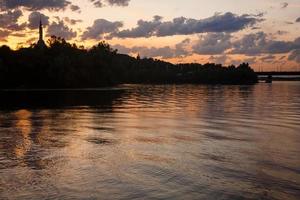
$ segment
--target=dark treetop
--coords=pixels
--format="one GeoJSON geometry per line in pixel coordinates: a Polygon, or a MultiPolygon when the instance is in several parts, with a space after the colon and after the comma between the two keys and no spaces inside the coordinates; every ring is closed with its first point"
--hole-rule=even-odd
{"type": "Polygon", "coordinates": [[[47,41],[49,47],[42,48],[36,44],[28,48],[21,48],[15,51],[6,46],[0,47],[0,88],[76,88],[109,86],[117,84],[130,83],[165,84],[179,84],[183,83],[202,84],[255,84],[257,81],[257,76],[248,64],[244,63],[237,67],[234,66],[224,67],[220,65],[210,63],[202,65],[194,63],[177,65],[162,61],[150,58],[136,58],[123,54],[119,54],[106,43],[102,42],[90,49],[85,49],[74,44],[67,43],[64,39],[53,36],[47,41]]]}

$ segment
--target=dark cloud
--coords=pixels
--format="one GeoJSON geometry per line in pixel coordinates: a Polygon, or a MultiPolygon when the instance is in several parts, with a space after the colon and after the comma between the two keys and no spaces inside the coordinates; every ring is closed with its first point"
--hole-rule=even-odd
{"type": "Polygon", "coordinates": [[[161,37],[165,36],[182,35],[189,35],[199,33],[203,33],[212,32],[216,33],[221,32],[226,32],[228,33],[242,30],[248,27],[250,27],[259,22],[262,21],[261,14],[257,15],[243,15],[239,16],[231,13],[226,13],[222,15],[218,13],[212,17],[200,20],[193,19],[189,19],[182,17],[173,19],[172,21],[163,22],[161,16],[154,16],[152,21],[138,20],[137,27],[130,29],[120,30],[123,26],[122,22],[111,22],[107,20],[103,19],[95,20],[93,26],[87,28],[82,37],[82,39],[100,39],[104,38],[110,39],[114,37],[123,38],[127,38],[150,37],[154,36],[161,37]]]}
{"type": "Polygon", "coordinates": [[[80,7],[76,5],[70,5],[70,9],[73,11],[81,12],[80,11],[80,7]]]}
{"type": "Polygon", "coordinates": [[[130,1],[131,0],[90,0],[94,5],[96,7],[104,7],[105,5],[116,6],[128,6],[130,1]],[[103,3],[104,2],[106,3],[103,3]]]}
{"type": "Polygon", "coordinates": [[[4,30],[2,30],[0,29],[0,40],[6,38],[8,35],[9,37],[10,31],[4,30]]]}
{"type": "Polygon", "coordinates": [[[300,17],[296,19],[296,22],[300,22],[300,17]]]}
{"type": "Polygon", "coordinates": [[[28,20],[28,28],[31,29],[36,29],[40,26],[39,25],[40,20],[42,20],[43,27],[44,26],[48,26],[49,24],[49,17],[39,12],[33,12],[29,15],[28,20]]]}
{"type": "Polygon", "coordinates": [[[158,26],[162,23],[161,21],[162,17],[158,16],[154,16],[154,17],[153,21],[148,21],[140,20],[138,21],[138,25],[137,27],[130,30],[125,30],[118,32],[113,33],[112,36],[114,36],[122,38],[130,38],[145,37],[149,37],[155,34],[154,33],[154,32],[158,26]]]}
{"type": "Polygon", "coordinates": [[[94,6],[99,8],[104,6],[104,3],[103,5],[102,0],[90,0],[94,5],[94,6]]]}
{"type": "Polygon", "coordinates": [[[263,15],[249,15],[245,14],[240,16],[229,12],[224,14],[215,14],[214,16],[204,19],[199,20],[195,19],[189,19],[184,17],[176,18],[170,21],[163,22],[161,16],[155,16],[152,21],[138,20],[137,27],[130,29],[124,30],[117,32],[115,32],[111,35],[115,37],[125,38],[129,38],[146,37],[157,36],[159,37],[164,36],[183,35],[187,35],[199,33],[216,32],[234,32],[239,31],[252,26],[263,20],[261,17],[263,15]]]}
{"type": "Polygon", "coordinates": [[[107,0],[108,4],[111,5],[124,6],[128,6],[130,1],[131,0],[107,0]]]}
{"type": "Polygon", "coordinates": [[[48,29],[47,36],[51,36],[54,35],[58,37],[61,37],[67,40],[71,39],[77,36],[77,35],[76,31],[72,31],[74,30],[68,27],[68,26],[63,23],[65,22],[61,20],[57,22],[53,22],[53,23],[49,25],[48,29]]]}
{"type": "Polygon", "coordinates": [[[188,39],[186,39],[179,43],[175,45],[175,55],[177,56],[184,57],[190,55],[192,55],[190,54],[192,53],[187,50],[189,45],[191,41],[191,40],[187,38],[188,39]]]}
{"type": "Polygon", "coordinates": [[[300,63],[300,48],[298,49],[297,49],[293,51],[291,51],[293,52],[289,55],[288,60],[298,62],[296,63],[300,63]]]}
{"type": "Polygon", "coordinates": [[[255,33],[246,35],[241,39],[233,43],[233,50],[230,52],[233,54],[238,54],[255,55],[267,53],[273,54],[280,53],[287,53],[295,49],[299,49],[300,47],[300,38],[298,38],[293,41],[282,41],[272,40],[268,39],[266,34],[263,32],[257,32],[259,33],[255,33]]]}
{"type": "Polygon", "coordinates": [[[69,17],[64,17],[63,19],[65,22],[71,24],[69,25],[74,25],[78,23],[81,23],[83,21],[81,20],[70,19],[69,17]]]}
{"type": "Polygon", "coordinates": [[[15,8],[24,7],[25,9],[33,11],[38,10],[46,9],[53,10],[59,10],[64,9],[68,6],[71,5],[70,1],[66,0],[1,0],[0,3],[0,10],[15,9],[15,8]]]}
{"type": "Polygon", "coordinates": [[[268,41],[266,46],[264,47],[266,48],[262,48],[262,52],[265,53],[270,53],[274,54],[287,53],[293,50],[293,49],[297,49],[300,48],[300,43],[295,40],[296,41],[290,42],[292,41],[268,41]]]}
{"type": "Polygon", "coordinates": [[[288,7],[289,3],[285,2],[284,2],[282,3],[281,4],[281,8],[283,9],[288,7]]]}
{"type": "Polygon", "coordinates": [[[275,33],[278,35],[285,35],[289,33],[288,31],[279,30],[275,33]]]}
{"type": "Polygon", "coordinates": [[[285,56],[281,56],[279,59],[279,61],[283,60],[287,57],[285,56]]]}
{"type": "MultiPolygon", "coordinates": [[[[240,39],[234,40],[230,33],[209,33],[202,36],[192,45],[192,52],[196,54],[203,55],[218,55],[226,53],[231,54],[242,54],[250,56],[265,54],[278,54],[289,53],[295,50],[300,49],[300,37],[295,39],[294,41],[287,41],[275,40],[268,37],[268,35],[263,32],[254,33],[245,35],[240,39]]],[[[267,60],[267,58],[264,59],[267,60]]]]}
{"type": "Polygon", "coordinates": [[[230,48],[231,48],[232,44],[231,43],[231,35],[227,33],[209,33],[205,35],[200,37],[199,39],[193,47],[193,51],[198,54],[207,55],[221,54],[225,52],[224,51],[230,48]]]}
{"type": "Polygon", "coordinates": [[[262,28],[261,27],[255,26],[250,29],[254,30],[258,30],[262,28]]]}
{"type": "MultiPolygon", "coordinates": [[[[139,46],[129,48],[119,45],[114,47],[120,50],[121,53],[137,54],[138,53],[143,56],[152,57],[159,57],[164,59],[168,58],[185,57],[192,54],[203,55],[212,55],[210,59],[217,63],[237,63],[242,61],[240,60],[233,61],[223,55],[240,54],[250,56],[249,60],[246,61],[250,63],[255,62],[257,56],[265,56],[259,59],[263,62],[272,62],[277,59],[274,54],[280,54],[291,53],[289,57],[290,60],[294,60],[298,62],[300,45],[300,38],[298,38],[293,41],[282,41],[273,39],[263,32],[257,32],[259,33],[248,34],[237,40],[232,37],[230,33],[208,33],[201,36],[199,40],[193,41],[187,39],[178,44],[173,48],[166,46],[160,48],[139,46]]],[[[280,60],[285,59],[283,55],[280,60]]]]}
{"type": "Polygon", "coordinates": [[[290,25],[294,24],[294,22],[288,21],[287,21],[284,23],[290,25]]]}
{"type": "Polygon", "coordinates": [[[83,40],[88,39],[103,39],[103,34],[111,33],[116,31],[121,27],[123,26],[123,23],[118,21],[114,22],[111,22],[107,20],[103,19],[99,19],[95,20],[93,25],[92,26],[87,28],[87,30],[83,33],[82,38],[83,40]]]}
{"type": "Polygon", "coordinates": [[[22,38],[26,37],[26,33],[20,33],[17,32],[9,34],[12,36],[19,37],[24,37],[22,38]]]}
{"type": "Polygon", "coordinates": [[[18,9],[14,10],[10,10],[5,12],[0,13],[0,28],[17,31],[22,30],[26,27],[26,23],[20,24],[18,24],[18,22],[19,18],[23,15],[22,11],[18,9]]]}

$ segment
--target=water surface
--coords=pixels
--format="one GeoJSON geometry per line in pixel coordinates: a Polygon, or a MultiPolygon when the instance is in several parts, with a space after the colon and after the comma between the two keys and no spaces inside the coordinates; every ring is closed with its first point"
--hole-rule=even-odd
{"type": "Polygon", "coordinates": [[[275,82],[271,84],[260,84],[253,86],[218,86],[174,85],[159,86],[143,85],[126,85],[107,90],[61,91],[9,91],[1,92],[0,119],[0,199],[184,199],[296,199],[300,197],[300,82],[275,82]]]}

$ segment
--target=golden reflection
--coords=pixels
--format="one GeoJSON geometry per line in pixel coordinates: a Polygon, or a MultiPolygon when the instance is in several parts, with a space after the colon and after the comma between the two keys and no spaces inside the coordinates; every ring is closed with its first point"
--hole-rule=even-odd
{"type": "Polygon", "coordinates": [[[165,157],[157,155],[151,155],[143,154],[139,154],[139,155],[142,159],[158,163],[174,163],[176,160],[177,159],[165,157]]]}
{"type": "MultiPolygon", "coordinates": [[[[39,129],[38,134],[36,134],[34,142],[42,146],[49,146],[49,138],[51,138],[51,133],[50,128],[52,119],[51,118],[47,118],[43,117],[43,121],[42,119],[39,125],[39,129]]],[[[42,110],[36,114],[39,116],[49,116],[52,114],[47,110],[42,110]]]]}
{"type": "Polygon", "coordinates": [[[18,144],[15,147],[14,151],[17,158],[23,158],[26,153],[31,148],[32,142],[30,138],[30,134],[32,129],[32,123],[30,118],[32,114],[30,111],[26,110],[20,110],[14,113],[14,114],[17,120],[16,121],[15,127],[17,128],[18,132],[18,136],[20,136],[21,137],[18,144]]]}
{"type": "Polygon", "coordinates": [[[162,144],[168,143],[167,142],[167,141],[161,137],[146,137],[138,136],[140,137],[136,137],[135,140],[139,142],[146,143],[162,144]]]}

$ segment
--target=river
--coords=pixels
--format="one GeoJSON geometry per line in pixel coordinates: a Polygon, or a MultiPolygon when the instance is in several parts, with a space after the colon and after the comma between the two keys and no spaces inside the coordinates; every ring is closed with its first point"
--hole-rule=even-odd
{"type": "Polygon", "coordinates": [[[27,91],[1,91],[0,110],[0,199],[156,199],[224,199],[228,200],[243,199],[285,199],[298,200],[300,195],[300,82],[275,82],[271,84],[260,83],[253,86],[157,85],[123,85],[115,88],[62,91],[41,91],[37,90],[27,91]]]}

